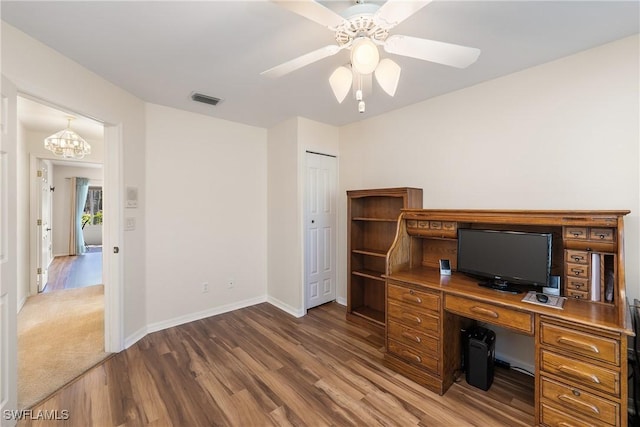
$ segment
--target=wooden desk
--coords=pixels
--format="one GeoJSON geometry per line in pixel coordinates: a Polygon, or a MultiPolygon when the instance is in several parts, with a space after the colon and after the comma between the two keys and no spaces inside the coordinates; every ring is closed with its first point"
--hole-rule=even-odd
{"type": "MultiPolygon", "coordinates": [[[[476,280],[459,273],[441,277],[431,258],[435,254],[443,258],[453,259],[454,238],[428,235],[412,235],[407,230],[407,215],[403,214],[399,221],[397,239],[387,255],[386,294],[386,347],[385,362],[388,366],[439,394],[444,394],[453,382],[461,366],[461,330],[475,319],[533,337],[535,341],[535,418],[537,424],[550,426],[597,425],[627,426],[627,337],[632,334],[626,300],[620,300],[624,295],[624,265],[617,267],[615,303],[596,303],[575,298],[567,299],[563,310],[522,302],[523,294],[507,294],[478,286],[476,280]]],[[[459,226],[455,211],[413,211],[409,218],[424,216],[426,221],[437,221],[445,218],[459,226]]],[[[536,229],[545,228],[562,237],[564,228],[555,221],[570,215],[563,212],[535,224],[536,229]]],[[[610,247],[611,254],[623,260],[622,244],[610,247]]],[[[566,252],[565,241],[560,236],[553,246],[558,251],[566,252]]],[[[479,227],[497,226],[498,222],[486,222],[486,211],[481,211],[484,216],[479,227]]],[[[473,219],[472,211],[463,211],[467,226],[473,219]]],[[[517,216],[520,226],[526,226],[526,213],[517,216]]],[[[501,226],[507,226],[514,217],[503,217],[501,226]]],[[[560,273],[564,274],[565,263],[561,262],[560,273]]],[[[617,221],[614,233],[622,225],[617,221]]],[[[561,292],[566,295],[568,290],[563,288],[561,292]]]]}

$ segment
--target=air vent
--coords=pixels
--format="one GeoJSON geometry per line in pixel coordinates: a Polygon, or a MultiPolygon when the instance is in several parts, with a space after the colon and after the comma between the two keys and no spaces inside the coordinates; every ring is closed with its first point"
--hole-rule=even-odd
{"type": "Polygon", "coordinates": [[[209,104],[214,106],[218,104],[221,100],[221,99],[194,92],[191,96],[192,100],[198,102],[209,104]]]}

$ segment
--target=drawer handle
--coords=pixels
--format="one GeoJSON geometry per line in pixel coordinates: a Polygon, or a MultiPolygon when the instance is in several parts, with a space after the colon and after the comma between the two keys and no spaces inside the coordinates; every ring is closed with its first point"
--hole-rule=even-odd
{"type": "Polygon", "coordinates": [[[417,355],[406,350],[402,350],[401,353],[403,356],[408,358],[412,359],[418,363],[421,363],[422,361],[421,357],[417,355]]]}
{"type": "Polygon", "coordinates": [[[582,273],[583,275],[583,269],[579,269],[573,268],[570,270],[577,276],[581,275],[582,273]]]}
{"type": "Polygon", "coordinates": [[[577,288],[575,289],[579,289],[581,288],[583,284],[579,283],[571,283],[577,288]]]}
{"type": "Polygon", "coordinates": [[[422,302],[422,299],[414,294],[413,291],[410,291],[410,294],[403,294],[402,298],[407,301],[412,302],[419,304],[423,303],[422,302]]]}
{"type": "Polygon", "coordinates": [[[596,345],[583,342],[575,340],[570,338],[564,337],[560,337],[555,341],[560,344],[564,344],[572,347],[582,349],[589,350],[599,355],[599,349],[596,345]]]}
{"type": "Polygon", "coordinates": [[[591,381],[596,384],[600,384],[599,378],[594,374],[589,374],[571,367],[564,365],[560,365],[558,368],[559,371],[566,373],[573,376],[577,378],[586,379],[591,381]]]}
{"type": "Polygon", "coordinates": [[[476,306],[470,307],[470,311],[480,314],[495,318],[499,318],[499,314],[496,312],[482,307],[476,306]]]}
{"type": "Polygon", "coordinates": [[[412,321],[416,323],[420,324],[422,323],[422,319],[420,317],[406,313],[402,313],[402,318],[406,320],[412,321]]]}
{"type": "Polygon", "coordinates": [[[579,262],[583,260],[584,260],[584,258],[579,256],[574,256],[574,258],[573,258],[575,262],[579,262]]]}
{"type": "Polygon", "coordinates": [[[584,233],[581,231],[572,231],[571,233],[574,237],[578,237],[582,235],[584,233]]]}
{"type": "Polygon", "coordinates": [[[563,394],[558,396],[558,399],[566,403],[577,405],[585,407],[589,409],[596,414],[600,414],[600,413],[599,409],[595,406],[579,400],[565,394],[563,394]]]}
{"type": "Polygon", "coordinates": [[[420,337],[410,333],[406,331],[405,331],[401,334],[403,337],[416,342],[417,343],[421,343],[421,339],[420,337]]]}

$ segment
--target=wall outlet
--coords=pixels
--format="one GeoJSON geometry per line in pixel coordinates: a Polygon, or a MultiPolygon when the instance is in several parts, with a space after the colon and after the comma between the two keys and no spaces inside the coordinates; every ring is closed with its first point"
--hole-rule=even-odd
{"type": "Polygon", "coordinates": [[[235,283],[234,284],[234,279],[229,279],[227,283],[227,288],[230,289],[234,287],[235,283]]]}
{"type": "Polygon", "coordinates": [[[203,282],[202,285],[202,293],[208,293],[209,291],[209,283],[207,282],[203,282]]]}

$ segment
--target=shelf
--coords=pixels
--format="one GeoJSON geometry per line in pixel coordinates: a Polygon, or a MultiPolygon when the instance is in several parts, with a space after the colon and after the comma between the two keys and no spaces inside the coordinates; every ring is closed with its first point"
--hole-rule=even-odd
{"type": "Polygon", "coordinates": [[[354,221],[360,221],[381,222],[390,222],[395,223],[399,220],[396,218],[382,218],[362,217],[355,217],[351,219],[354,221]]]}
{"type": "Polygon", "coordinates": [[[384,282],[385,279],[384,279],[380,276],[385,273],[381,272],[372,270],[362,269],[360,270],[354,270],[353,269],[352,274],[384,282]]]}
{"type": "Polygon", "coordinates": [[[354,253],[372,256],[381,257],[386,257],[386,251],[377,250],[373,249],[368,249],[364,248],[362,249],[353,249],[352,252],[354,253]]]}
{"type": "Polygon", "coordinates": [[[377,324],[384,326],[385,324],[385,313],[381,311],[370,308],[370,307],[363,306],[359,307],[353,309],[351,314],[360,317],[377,324]]]}

